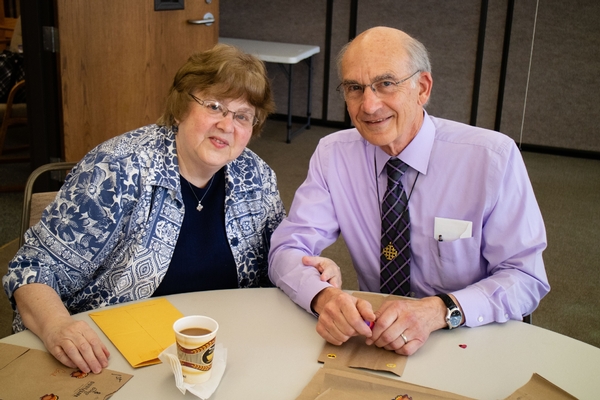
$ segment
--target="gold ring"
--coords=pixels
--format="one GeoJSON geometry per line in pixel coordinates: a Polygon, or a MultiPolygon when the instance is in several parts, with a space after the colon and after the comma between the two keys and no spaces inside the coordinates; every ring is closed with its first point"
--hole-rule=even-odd
{"type": "Polygon", "coordinates": [[[404,341],[406,345],[409,341],[403,333],[400,334],[400,335],[404,341]]]}

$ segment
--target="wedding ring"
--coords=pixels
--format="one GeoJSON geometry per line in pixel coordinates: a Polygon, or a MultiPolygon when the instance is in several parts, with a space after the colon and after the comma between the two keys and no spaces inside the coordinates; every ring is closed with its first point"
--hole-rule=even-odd
{"type": "Polygon", "coordinates": [[[400,335],[404,341],[406,345],[409,341],[403,333],[400,334],[400,335]]]}

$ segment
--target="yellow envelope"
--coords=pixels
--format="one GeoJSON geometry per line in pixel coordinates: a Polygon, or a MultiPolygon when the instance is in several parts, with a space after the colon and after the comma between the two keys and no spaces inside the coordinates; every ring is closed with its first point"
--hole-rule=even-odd
{"type": "Polygon", "coordinates": [[[184,315],[166,299],[156,299],[130,305],[108,309],[88,314],[134,368],[161,363],[157,356],[176,341],[172,326],[175,321],[184,315]]]}

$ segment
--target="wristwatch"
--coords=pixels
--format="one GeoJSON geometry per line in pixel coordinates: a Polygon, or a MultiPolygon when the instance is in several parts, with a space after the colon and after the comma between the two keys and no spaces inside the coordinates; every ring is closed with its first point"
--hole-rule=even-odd
{"type": "Polygon", "coordinates": [[[459,327],[461,323],[462,319],[462,313],[460,309],[449,295],[445,294],[437,294],[436,296],[442,299],[447,308],[446,320],[447,326],[443,329],[453,329],[459,327]]]}

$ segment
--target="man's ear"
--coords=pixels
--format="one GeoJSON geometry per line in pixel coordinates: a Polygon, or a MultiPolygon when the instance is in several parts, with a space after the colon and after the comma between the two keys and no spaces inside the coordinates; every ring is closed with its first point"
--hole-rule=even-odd
{"type": "Polygon", "coordinates": [[[419,104],[424,105],[428,102],[431,92],[433,84],[433,80],[431,74],[428,72],[421,72],[418,80],[419,94],[419,104]]]}

